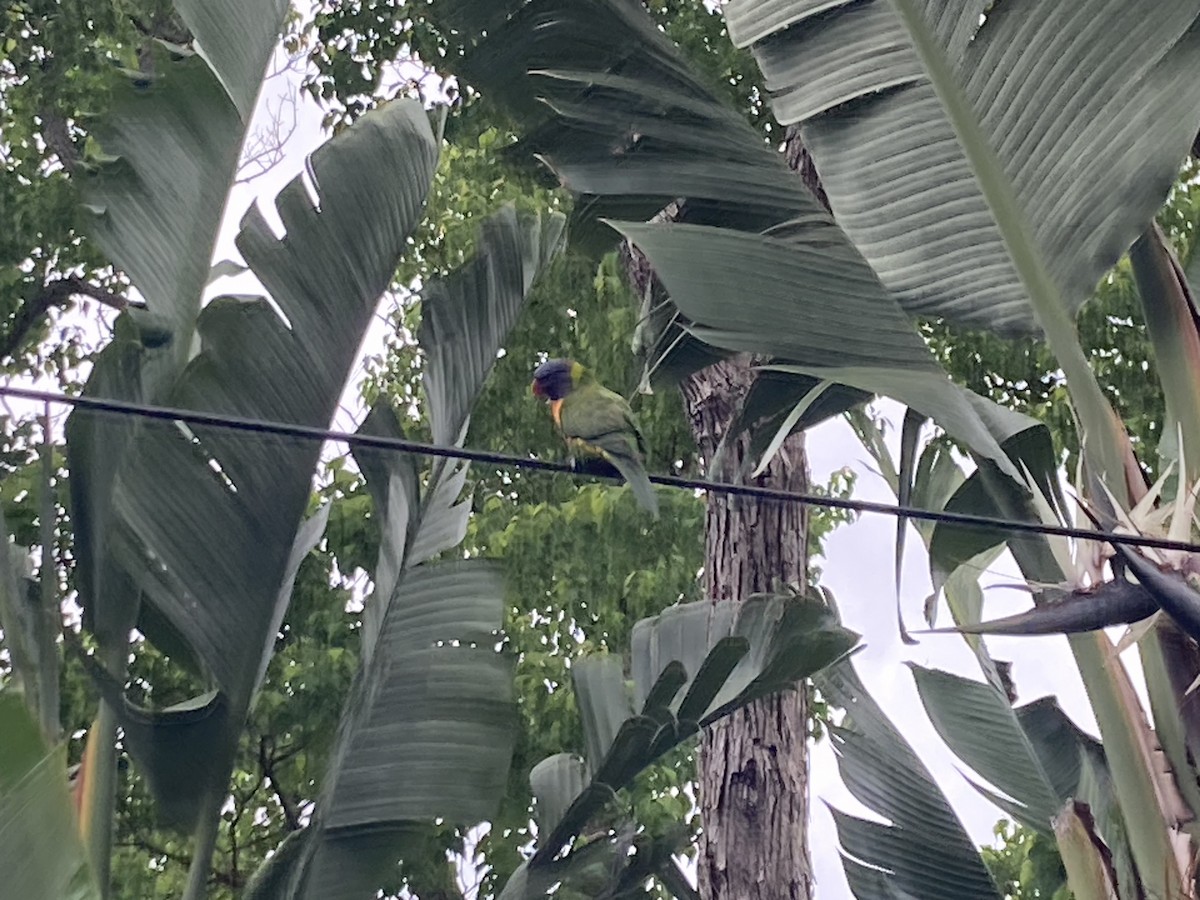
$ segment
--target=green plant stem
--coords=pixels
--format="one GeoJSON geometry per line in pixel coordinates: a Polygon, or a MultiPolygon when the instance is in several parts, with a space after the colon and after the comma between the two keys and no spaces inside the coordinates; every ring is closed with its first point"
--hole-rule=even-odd
{"type": "MultiPolygon", "coordinates": [[[[1148,897],[1179,898],[1181,878],[1174,856],[1168,825],[1180,811],[1170,801],[1177,798],[1173,784],[1158,782],[1144,740],[1148,727],[1125,669],[1108,637],[1101,631],[1070,636],[1068,640],[1099,727],[1102,742],[1113,779],[1115,794],[1126,822],[1130,846],[1148,897]]],[[[1008,545],[1024,576],[1031,583],[1054,584],[1065,578],[1045,539],[1013,541],[1008,545]]],[[[991,491],[1005,515],[1018,515],[1020,511],[1010,506],[1011,493],[991,491]]]]}
{"type": "MultiPolygon", "coordinates": [[[[1081,423],[1083,456],[1094,473],[1105,480],[1118,501],[1127,502],[1122,449],[1124,442],[1120,424],[1093,373],[1078,338],[1075,325],[1031,237],[1009,182],[985,137],[949,63],[914,0],[890,0],[911,39],[975,175],[1048,342],[1066,376],[1072,402],[1081,423]]],[[[1163,808],[1139,737],[1145,726],[1133,692],[1123,690],[1119,680],[1129,680],[1107,637],[1101,633],[1073,637],[1070,642],[1108,753],[1119,803],[1128,823],[1132,852],[1150,895],[1164,898],[1181,896],[1180,881],[1163,808]]],[[[1053,584],[1064,577],[1056,567],[1021,565],[1025,578],[1053,584]]]]}
{"type": "Polygon", "coordinates": [[[1079,342],[1075,324],[1046,268],[1018,207],[1011,184],[980,127],[976,116],[960,89],[957,78],[913,0],[891,0],[905,26],[974,173],[1050,347],[1065,375],[1070,394],[1083,430],[1081,441],[1088,464],[1104,479],[1115,496],[1124,501],[1126,491],[1119,425],[1079,342]]]}
{"type": "Polygon", "coordinates": [[[212,861],[219,833],[221,821],[221,808],[226,800],[225,792],[213,791],[206,795],[194,836],[193,855],[182,900],[202,900],[206,897],[212,861]]]}
{"type": "Polygon", "coordinates": [[[1184,482],[1190,484],[1200,477],[1200,336],[1185,285],[1181,283],[1171,249],[1160,227],[1154,223],[1136,241],[1130,251],[1130,260],[1166,404],[1167,420],[1162,433],[1169,443],[1177,437],[1172,425],[1177,423],[1181,429],[1187,469],[1184,482]]]}
{"type": "Polygon", "coordinates": [[[59,663],[56,638],[60,630],[57,573],[55,562],[55,506],[53,492],[54,464],[54,445],[52,439],[49,404],[46,405],[42,420],[43,440],[40,455],[42,481],[39,516],[41,559],[39,582],[41,597],[41,606],[35,619],[35,628],[38,663],[37,689],[39,722],[45,739],[51,747],[58,742],[61,729],[60,712],[59,663]]]}
{"type": "MultiPolygon", "coordinates": [[[[84,788],[90,796],[89,819],[86,825],[88,857],[103,899],[110,897],[111,855],[113,842],[118,768],[118,753],[116,743],[117,718],[115,711],[102,699],[96,721],[88,738],[88,752],[92,757],[90,781],[84,788]]],[[[120,644],[102,651],[103,662],[111,671],[125,673],[127,646],[120,644]]]]}

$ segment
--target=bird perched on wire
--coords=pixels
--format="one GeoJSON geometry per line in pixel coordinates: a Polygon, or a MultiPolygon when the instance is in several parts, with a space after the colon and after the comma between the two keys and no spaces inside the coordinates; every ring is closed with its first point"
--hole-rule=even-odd
{"type": "Polygon", "coordinates": [[[630,406],[624,398],[601,385],[587,368],[572,359],[550,359],[535,369],[531,393],[548,401],[555,422],[566,443],[573,465],[594,473],[596,469],[585,462],[589,459],[606,461],[626,480],[639,504],[656,516],[658,512],[657,498],[644,466],[645,441],[630,406]],[[577,461],[578,456],[586,460],[582,466],[577,461]]]}

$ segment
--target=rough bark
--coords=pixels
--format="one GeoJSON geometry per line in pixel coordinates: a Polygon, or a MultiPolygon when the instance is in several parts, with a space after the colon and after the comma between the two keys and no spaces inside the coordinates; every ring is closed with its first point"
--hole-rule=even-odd
{"type": "MultiPolygon", "coordinates": [[[[812,900],[813,880],[807,840],[808,800],[807,691],[802,689],[763,699],[731,715],[702,735],[699,758],[699,797],[702,821],[698,868],[700,893],[704,900],[812,900]]],[[[804,584],[807,578],[807,510],[800,505],[709,495],[706,517],[706,587],[710,598],[742,601],[755,592],[769,591],[780,583],[804,584]]],[[[706,471],[753,379],[750,357],[742,356],[709,367],[690,376],[680,387],[705,472],[725,481],[741,470],[750,451],[746,434],[726,448],[719,472],[706,471]]],[[[789,437],[756,484],[800,492],[809,489],[803,434],[789,437]]],[[[786,133],[786,161],[824,206],[829,207],[817,173],[794,127],[786,133]]],[[[627,248],[627,269],[640,295],[654,276],[645,258],[627,248]]],[[[673,203],[661,217],[674,219],[681,207],[673,203]]]]}
{"type": "MultiPolygon", "coordinates": [[[[699,765],[702,830],[699,851],[699,884],[701,897],[726,900],[807,900],[812,896],[812,869],[807,847],[808,773],[806,693],[803,689],[763,699],[737,712],[708,730],[701,740],[699,765]]],[[[807,576],[806,511],[801,505],[709,495],[706,518],[706,581],[710,598],[743,600],[752,593],[767,591],[780,582],[803,584],[807,576]]],[[[702,459],[707,466],[752,380],[748,360],[738,359],[709,367],[688,379],[681,388],[702,459]]],[[[757,483],[794,491],[807,491],[808,478],[802,434],[790,438],[757,483]]],[[[726,454],[716,478],[728,481],[748,455],[748,439],[744,436],[726,454]]]]}

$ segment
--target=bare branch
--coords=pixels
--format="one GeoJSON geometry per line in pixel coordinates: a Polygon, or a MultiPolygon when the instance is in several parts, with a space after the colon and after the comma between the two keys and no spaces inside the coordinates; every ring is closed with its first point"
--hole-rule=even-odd
{"type": "Polygon", "coordinates": [[[69,127],[65,118],[57,112],[47,107],[41,110],[39,114],[43,127],[43,137],[48,147],[53,151],[66,171],[70,174],[74,174],[79,164],[79,153],[74,141],[71,136],[69,127]]]}
{"type": "MultiPolygon", "coordinates": [[[[170,850],[143,834],[138,833],[128,840],[116,842],[116,846],[133,848],[144,852],[153,857],[160,857],[185,868],[190,868],[192,856],[186,852],[170,850]]],[[[218,884],[231,888],[236,889],[242,886],[235,878],[228,873],[215,868],[210,871],[210,878],[218,884]]]]}
{"type": "Polygon", "coordinates": [[[259,763],[264,778],[270,786],[278,801],[283,812],[286,824],[289,832],[299,830],[301,825],[298,811],[294,802],[289,798],[276,776],[274,767],[280,761],[268,750],[268,737],[262,736],[259,743],[259,763]]]}
{"type": "Polygon", "coordinates": [[[66,276],[46,283],[36,297],[22,306],[13,316],[7,332],[0,339],[0,360],[15,354],[29,333],[51,308],[65,306],[74,296],[86,296],[114,309],[123,310],[128,307],[142,305],[91,283],[77,276],[66,276]]]}
{"type": "Polygon", "coordinates": [[[287,89],[277,96],[274,106],[269,100],[265,105],[267,120],[249,136],[240,161],[235,184],[243,184],[263,175],[282,162],[285,156],[285,147],[296,131],[298,120],[299,92],[293,80],[287,77],[302,72],[303,56],[297,54],[283,58],[276,56],[265,82],[286,78],[287,89]]]}
{"type": "Polygon", "coordinates": [[[265,174],[284,160],[286,144],[295,133],[298,121],[298,99],[295,89],[285,94],[280,96],[274,107],[267,102],[268,122],[253,133],[247,142],[243,157],[239,165],[236,183],[246,183],[265,174]]]}

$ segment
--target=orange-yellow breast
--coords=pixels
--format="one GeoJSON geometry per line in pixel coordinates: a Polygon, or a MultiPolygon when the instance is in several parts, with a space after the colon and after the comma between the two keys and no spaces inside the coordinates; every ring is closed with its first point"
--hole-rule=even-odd
{"type": "Polygon", "coordinates": [[[549,405],[550,405],[552,416],[557,427],[561,428],[561,407],[563,403],[563,398],[552,400],[549,405]]]}

